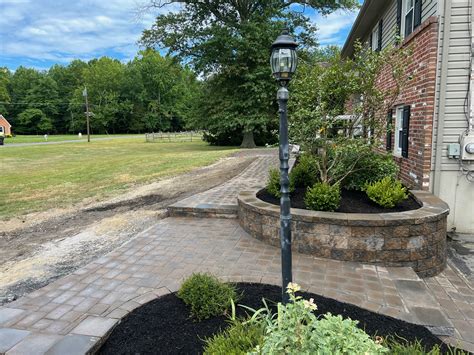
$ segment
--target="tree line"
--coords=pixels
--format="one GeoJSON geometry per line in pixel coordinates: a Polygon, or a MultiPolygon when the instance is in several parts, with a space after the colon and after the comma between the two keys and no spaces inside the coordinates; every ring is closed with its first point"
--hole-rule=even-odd
{"type": "Polygon", "coordinates": [[[16,134],[60,134],[84,132],[86,128],[84,89],[87,88],[89,107],[91,113],[91,128],[94,133],[136,133],[158,131],[175,131],[184,129],[190,119],[200,84],[191,70],[170,56],[163,56],[155,50],[149,49],[139,52],[134,59],[126,63],[106,57],[89,61],[74,60],[67,66],[55,65],[46,71],[40,71],[32,68],[20,67],[13,72],[5,68],[0,68],[0,113],[7,118],[16,134]]]}
{"type": "Polygon", "coordinates": [[[358,7],[358,0],[304,0],[193,1],[175,1],[149,0],[147,10],[176,4],[180,10],[159,14],[153,26],[143,32],[140,43],[147,50],[140,52],[136,58],[127,64],[105,57],[85,62],[77,60],[66,66],[56,65],[46,72],[20,67],[13,73],[3,69],[0,78],[0,112],[10,120],[16,133],[74,133],[85,130],[85,122],[83,90],[87,87],[92,113],[91,121],[93,133],[112,133],[177,130],[187,128],[207,130],[205,139],[212,144],[238,145],[242,142],[245,147],[276,143],[278,128],[276,96],[276,84],[271,74],[269,62],[271,44],[286,26],[299,42],[298,54],[302,62],[314,62],[334,53],[319,49],[317,41],[317,28],[303,9],[311,8],[325,15],[338,10],[351,10],[358,7]],[[161,56],[158,51],[167,50],[167,56],[161,56]]]}

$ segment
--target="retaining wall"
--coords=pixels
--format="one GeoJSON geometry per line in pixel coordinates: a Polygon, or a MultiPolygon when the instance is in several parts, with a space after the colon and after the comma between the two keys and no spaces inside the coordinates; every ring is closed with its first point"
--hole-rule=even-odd
{"type": "MultiPolygon", "coordinates": [[[[416,210],[394,213],[363,214],[355,213],[322,212],[299,209],[292,209],[292,242],[293,250],[319,257],[376,264],[387,266],[410,266],[422,277],[438,275],[445,267],[447,255],[446,237],[448,205],[427,191],[410,191],[422,207],[416,210]]],[[[276,246],[280,245],[279,233],[280,221],[280,210],[278,206],[262,201],[256,197],[258,190],[241,192],[238,197],[238,214],[240,225],[255,238],[276,246]]]]}

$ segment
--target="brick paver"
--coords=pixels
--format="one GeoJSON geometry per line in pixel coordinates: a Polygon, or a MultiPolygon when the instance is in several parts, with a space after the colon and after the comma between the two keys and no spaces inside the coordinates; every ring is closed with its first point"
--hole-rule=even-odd
{"type": "MultiPolygon", "coordinates": [[[[251,189],[259,189],[264,187],[266,183],[270,167],[278,167],[278,152],[275,150],[270,150],[265,154],[261,154],[241,173],[223,184],[204,192],[192,196],[176,203],[168,207],[171,216],[200,216],[237,217],[237,197],[240,191],[251,189]]],[[[291,163],[295,160],[291,159],[291,163]]]]}
{"type": "MultiPolygon", "coordinates": [[[[225,280],[280,284],[280,250],[252,238],[240,228],[237,221],[232,219],[212,219],[178,218],[166,218],[113,252],[62,278],[0,309],[0,329],[12,331],[25,330],[31,333],[15,333],[19,336],[26,336],[13,345],[2,341],[0,335],[0,350],[10,345],[10,353],[41,353],[57,353],[66,346],[70,347],[70,353],[84,353],[117,324],[118,320],[137,307],[164,294],[177,290],[183,279],[196,271],[208,271],[225,280]]],[[[444,339],[469,350],[474,350],[474,341],[472,337],[474,293],[473,285],[449,267],[438,276],[422,280],[409,268],[394,268],[335,261],[294,253],[294,280],[310,291],[412,322],[428,325],[436,333],[445,335],[444,339]]]]}

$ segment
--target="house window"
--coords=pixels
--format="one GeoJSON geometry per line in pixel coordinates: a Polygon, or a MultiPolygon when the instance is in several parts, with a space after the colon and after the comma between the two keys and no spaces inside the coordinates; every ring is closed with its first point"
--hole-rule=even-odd
{"type": "Polygon", "coordinates": [[[395,125],[393,132],[395,137],[394,155],[403,157],[408,158],[409,138],[409,127],[410,117],[411,113],[410,106],[401,106],[396,108],[396,112],[395,125]]]}
{"type": "Polygon", "coordinates": [[[414,26],[414,0],[405,0],[404,13],[404,20],[403,24],[404,26],[404,30],[403,32],[406,38],[408,36],[413,32],[414,26]]]}
{"type": "Polygon", "coordinates": [[[377,51],[378,49],[378,41],[379,43],[378,37],[379,33],[378,26],[376,26],[373,30],[371,34],[371,48],[373,51],[377,51]]]}
{"type": "Polygon", "coordinates": [[[374,51],[381,51],[382,47],[383,22],[382,18],[373,29],[370,34],[370,48],[374,51]]]}
{"type": "Polygon", "coordinates": [[[406,37],[410,35],[421,23],[422,15],[422,0],[397,0],[397,24],[399,31],[399,35],[406,37]]]}
{"type": "Polygon", "coordinates": [[[396,112],[395,126],[393,132],[394,130],[395,141],[394,150],[394,154],[401,157],[402,151],[403,129],[403,106],[399,107],[397,107],[396,112]]]}

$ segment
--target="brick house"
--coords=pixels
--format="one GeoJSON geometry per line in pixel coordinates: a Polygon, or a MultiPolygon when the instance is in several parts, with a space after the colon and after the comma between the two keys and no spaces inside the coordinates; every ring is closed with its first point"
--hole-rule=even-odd
{"type": "Polygon", "coordinates": [[[11,135],[11,126],[10,124],[3,115],[0,114],[0,135],[11,135]]]}
{"type": "MultiPolygon", "coordinates": [[[[474,143],[473,61],[474,39],[471,29],[473,16],[472,0],[365,0],[342,50],[343,57],[349,57],[353,54],[355,41],[360,40],[376,51],[396,43],[397,37],[401,38],[400,46],[413,46],[413,58],[408,69],[413,78],[397,99],[393,108],[387,112],[387,123],[391,125],[392,131],[386,138],[386,151],[391,151],[400,168],[400,178],[410,187],[431,191],[449,204],[451,210],[448,228],[467,233],[474,233],[474,154],[468,152],[469,141],[474,143]]],[[[381,80],[382,85],[390,87],[395,84],[389,80],[381,80]]]]}

